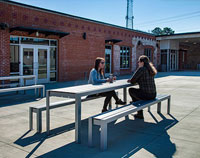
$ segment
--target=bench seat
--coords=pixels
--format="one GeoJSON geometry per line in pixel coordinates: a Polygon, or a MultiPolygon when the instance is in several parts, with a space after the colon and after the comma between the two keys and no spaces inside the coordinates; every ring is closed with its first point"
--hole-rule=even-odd
{"type": "MultiPolygon", "coordinates": [[[[45,104],[39,105],[33,105],[29,106],[29,129],[32,130],[33,128],[33,113],[36,113],[36,120],[37,132],[39,132],[40,133],[42,129],[42,111],[45,111],[46,109],[46,102],[45,104]]],[[[75,99],[67,99],[67,100],[55,102],[50,104],[49,109],[53,109],[69,105],[74,104],[75,104],[75,99]]],[[[91,100],[100,98],[103,96],[95,96],[89,97],[83,96],[85,97],[81,97],[81,100],[82,102],[91,100]]],[[[109,109],[111,109],[111,101],[109,104],[109,109]]],[[[118,95],[118,92],[115,93],[118,95]]]]}
{"type": "Polygon", "coordinates": [[[103,150],[107,149],[107,124],[120,118],[141,110],[147,107],[149,112],[150,110],[150,106],[154,104],[157,104],[157,112],[160,113],[161,111],[161,102],[165,100],[168,100],[168,104],[167,111],[168,115],[170,112],[170,95],[159,95],[155,98],[157,99],[151,100],[140,101],[130,104],[128,104],[119,108],[113,110],[100,114],[90,117],[88,121],[89,121],[88,126],[88,145],[91,146],[92,146],[92,130],[93,124],[95,125],[99,125],[101,129],[101,140],[100,142],[101,150],[103,150]]]}
{"type": "Polygon", "coordinates": [[[39,89],[40,91],[39,90],[40,95],[42,93],[40,92],[42,88],[43,90],[43,98],[45,94],[45,86],[43,85],[32,85],[30,86],[19,87],[11,88],[6,88],[0,89],[0,93],[5,93],[15,91],[27,90],[32,89],[39,89]]]}

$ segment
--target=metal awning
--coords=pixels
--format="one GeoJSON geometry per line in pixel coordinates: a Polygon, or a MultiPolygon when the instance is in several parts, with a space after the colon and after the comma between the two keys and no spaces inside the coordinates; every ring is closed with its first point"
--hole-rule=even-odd
{"type": "Polygon", "coordinates": [[[33,33],[39,32],[40,33],[45,34],[45,36],[52,35],[56,35],[60,37],[61,38],[70,34],[71,33],[58,31],[45,29],[40,28],[36,28],[28,27],[19,26],[17,27],[10,28],[10,33],[14,31],[21,31],[28,32],[29,34],[29,35],[33,33]]]}
{"type": "Polygon", "coordinates": [[[119,39],[108,39],[110,40],[105,40],[105,43],[113,43],[113,44],[123,41],[119,39]]]}

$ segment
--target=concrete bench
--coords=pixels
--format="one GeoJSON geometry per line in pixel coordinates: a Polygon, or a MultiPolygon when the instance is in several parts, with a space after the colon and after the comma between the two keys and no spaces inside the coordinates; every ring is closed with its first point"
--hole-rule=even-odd
{"type": "Polygon", "coordinates": [[[0,89],[0,93],[5,93],[9,92],[18,91],[25,90],[23,91],[27,90],[34,89],[39,89],[39,94],[41,97],[41,89],[43,89],[43,98],[45,94],[45,86],[43,85],[33,85],[31,86],[18,87],[12,88],[6,88],[0,89]]]}
{"type": "Polygon", "coordinates": [[[168,100],[167,112],[169,115],[170,111],[170,100],[171,96],[169,95],[159,95],[153,100],[140,101],[130,104],[128,104],[124,106],[107,112],[100,114],[94,116],[89,118],[88,123],[88,144],[90,148],[92,146],[93,124],[95,125],[99,125],[101,129],[100,136],[100,147],[102,151],[107,149],[107,124],[118,119],[122,117],[128,116],[128,115],[148,107],[148,111],[150,111],[150,106],[154,104],[157,104],[157,112],[160,113],[161,111],[161,102],[165,100],[168,100]]]}
{"type": "MultiPolygon", "coordinates": [[[[36,121],[37,131],[39,134],[42,130],[42,111],[45,111],[46,109],[46,104],[42,104],[44,105],[33,105],[29,107],[29,129],[32,130],[33,128],[33,113],[36,113],[36,121]]],[[[52,109],[58,108],[61,107],[73,104],[75,104],[75,99],[67,99],[69,100],[62,101],[51,103],[49,108],[52,109]]],[[[91,100],[99,98],[103,97],[102,96],[98,96],[86,97],[87,96],[81,98],[81,100],[82,102],[91,100]]],[[[111,109],[111,103],[112,105],[111,100],[109,104],[109,109],[111,109]]],[[[118,95],[118,92],[115,93],[118,95]]]]}

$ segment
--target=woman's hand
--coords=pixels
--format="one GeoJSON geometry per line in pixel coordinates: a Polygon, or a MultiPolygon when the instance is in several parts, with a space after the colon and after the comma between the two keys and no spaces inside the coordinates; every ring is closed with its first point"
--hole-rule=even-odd
{"type": "Polygon", "coordinates": [[[109,78],[107,78],[107,82],[110,82],[112,80],[109,78]]]}

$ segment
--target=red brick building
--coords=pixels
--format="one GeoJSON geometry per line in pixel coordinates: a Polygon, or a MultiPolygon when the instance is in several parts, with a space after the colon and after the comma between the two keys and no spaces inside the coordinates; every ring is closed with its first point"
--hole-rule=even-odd
{"type": "Polygon", "coordinates": [[[153,62],[155,66],[158,66],[160,57],[158,45],[156,41],[156,37],[148,33],[130,29],[101,22],[83,18],[70,15],[54,11],[36,7],[15,2],[2,0],[4,1],[0,1],[0,76],[19,75],[30,75],[34,74],[38,77],[38,82],[42,83],[54,81],[63,81],[84,79],[88,76],[89,72],[94,65],[94,61],[97,56],[105,57],[106,61],[105,73],[126,74],[130,74],[136,69],[137,59],[141,54],[145,54],[149,56],[153,62]]]}

